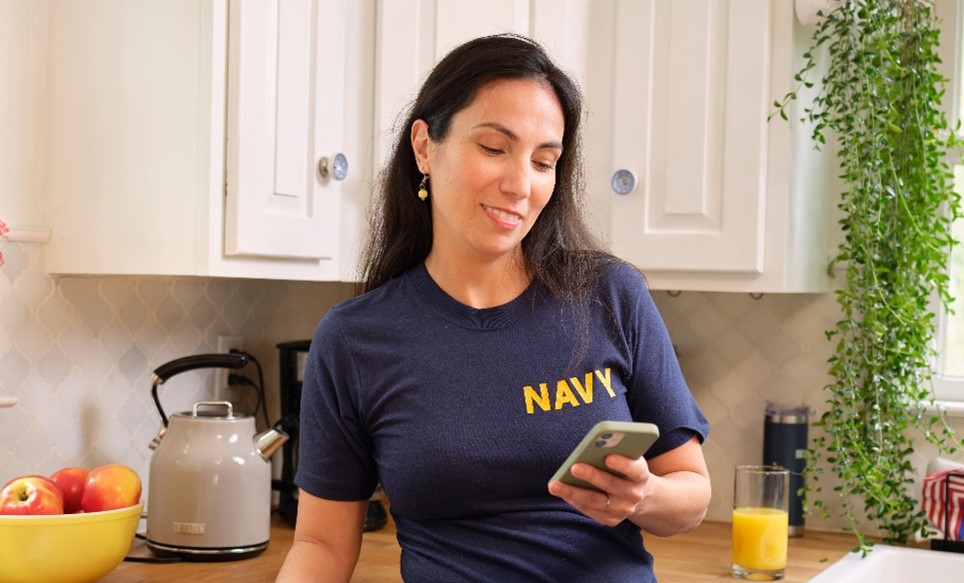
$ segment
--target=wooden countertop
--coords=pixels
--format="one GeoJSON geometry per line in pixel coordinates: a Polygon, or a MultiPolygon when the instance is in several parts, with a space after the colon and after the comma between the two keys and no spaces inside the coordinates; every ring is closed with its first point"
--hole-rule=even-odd
{"type": "MultiPolygon", "coordinates": [[[[123,562],[99,583],[273,583],[293,541],[294,529],[283,522],[277,515],[273,515],[269,546],[265,552],[251,559],[221,562],[189,562],[161,563],[123,562]]],[[[388,525],[382,529],[364,534],[359,563],[351,583],[401,583],[399,568],[400,550],[396,540],[394,525],[389,517],[388,525]]],[[[154,557],[142,539],[135,539],[128,557],[154,557]]]]}
{"type": "MultiPolygon", "coordinates": [[[[655,558],[655,571],[659,581],[669,583],[677,582],[696,583],[723,581],[739,581],[731,575],[731,523],[706,521],[693,532],[666,538],[661,538],[650,535],[645,538],[647,548],[655,558]]],[[[856,538],[846,534],[807,531],[803,536],[789,539],[788,562],[784,582],[793,583],[805,583],[845,555],[856,546],[856,538]]]]}
{"type": "MultiPolygon", "coordinates": [[[[124,562],[105,578],[101,583],[204,583],[219,582],[242,583],[268,583],[274,581],[293,539],[293,529],[274,517],[269,547],[262,555],[248,560],[205,563],[200,562],[156,563],[124,562]]],[[[730,523],[707,521],[691,533],[665,538],[646,536],[647,547],[656,559],[656,574],[661,583],[697,583],[719,581],[737,581],[730,575],[730,523]]],[[[790,583],[804,583],[845,555],[855,546],[855,538],[844,534],[807,531],[804,536],[790,539],[786,577],[783,581],[790,583]]],[[[396,541],[394,525],[389,518],[389,524],[382,529],[364,534],[361,555],[351,583],[400,583],[399,563],[400,551],[396,541]]],[[[136,539],[128,556],[152,557],[142,540],[136,539]]]]}

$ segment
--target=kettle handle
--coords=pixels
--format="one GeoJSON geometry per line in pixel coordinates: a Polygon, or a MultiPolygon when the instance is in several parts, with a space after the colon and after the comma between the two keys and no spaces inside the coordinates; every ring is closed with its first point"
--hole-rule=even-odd
{"type": "Polygon", "coordinates": [[[226,368],[239,369],[245,366],[249,361],[248,355],[243,353],[208,353],[182,357],[161,365],[153,371],[152,382],[152,397],[163,422],[164,427],[168,427],[168,419],[160,403],[157,392],[158,385],[162,384],[171,377],[179,373],[200,368],[226,368]]]}
{"type": "Polygon", "coordinates": [[[225,368],[240,369],[248,363],[248,355],[240,353],[211,353],[185,356],[161,365],[153,371],[153,379],[155,384],[162,384],[171,377],[180,373],[200,368],[225,368]]]}

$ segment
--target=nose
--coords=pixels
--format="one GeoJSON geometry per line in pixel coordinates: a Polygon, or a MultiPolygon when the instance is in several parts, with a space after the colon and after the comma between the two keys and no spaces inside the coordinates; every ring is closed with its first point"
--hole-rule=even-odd
{"type": "Polygon", "coordinates": [[[533,178],[531,163],[528,159],[524,160],[516,160],[514,159],[506,163],[503,175],[500,184],[500,190],[505,193],[510,194],[517,198],[527,198],[531,195],[533,178]]]}

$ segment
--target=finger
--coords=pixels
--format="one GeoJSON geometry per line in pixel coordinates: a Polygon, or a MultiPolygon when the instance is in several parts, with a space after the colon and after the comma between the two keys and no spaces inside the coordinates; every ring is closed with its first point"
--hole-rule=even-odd
{"type": "Polygon", "coordinates": [[[634,459],[619,455],[614,454],[606,457],[604,461],[607,467],[612,470],[624,475],[627,480],[634,481],[643,481],[649,474],[648,464],[644,458],[634,459]]]}
{"type": "Polygon", "coordinates": [[[607,493],[594,489],[584,488],[575,486],[559,481],[549,482],[548,489],[550,493],[580,508],[597,508],[604,505],[607,493]]]}
{"type": "MultiPolygon", "coordinates": [[[[610,510],[628,516],[634,513],[636,508],[645,496],[645,492],[650,475],[645,460],[633,460],[620,456],[612,455],[607,457],[607,465],[625,475],[620,478],[610,473],[587,464],[575,464],[572,469],[572,474],[606,493],[615,500],[610,500],[610,510]]],[[[591,502],[583,504],[588,506],[591,502]]]]}
{"type": "Polygon", "coordinates": [[[578,463],[573,465],[571,472],[573,476],[586,482],[596,488],[607,492],[619,487],[617,482],[621,479],[609,472],[584,463],[578,463]]]}
{"type": "Polygon", "coordinates": [[[554,481],[549,484],[549,492],[565,501],[577,510],[600,523],[610,526],[614,526],[625,520],[626,514],[613,506],[618,502],[610,493],[575,487],[558,481],[554,481]],[[607,508],[607,500],[609,500],[609,504],[607,508]]]}
{"type": "Polygon", "coordinates": [[[548,489],[550,493],[568,502],[575,507],[583,511],[601,510],[606,508],[607,499],[610,499],[609,493],[597,490],[578,487],[567,484],[560,481],[554,481],[549,483],[548,489]]]}

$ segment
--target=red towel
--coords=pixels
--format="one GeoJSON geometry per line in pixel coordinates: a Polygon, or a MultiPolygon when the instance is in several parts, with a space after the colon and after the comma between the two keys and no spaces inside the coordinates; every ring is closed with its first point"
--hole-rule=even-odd
{"type": "Polygon", "coordinates": [[[964,491],[964,469],[951,469],[928,475],[924,479],[922,494],[922,502],[923,508],[932,524],[942,533],[947,533],[947,539],[954,541],[964,540],[964,491]],[[945,486],[949,500],[949,504],[945,500],[945,486]]]}

